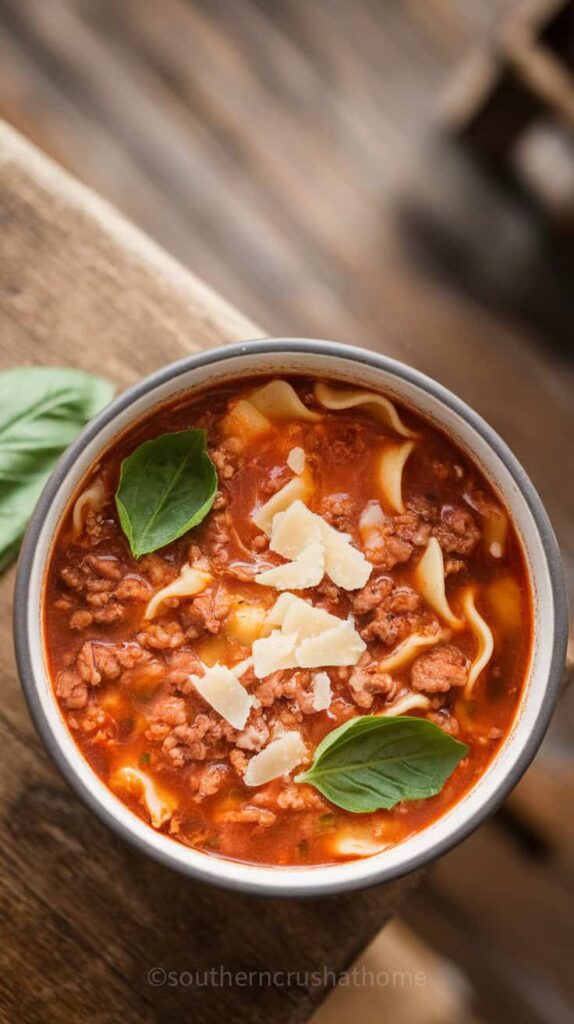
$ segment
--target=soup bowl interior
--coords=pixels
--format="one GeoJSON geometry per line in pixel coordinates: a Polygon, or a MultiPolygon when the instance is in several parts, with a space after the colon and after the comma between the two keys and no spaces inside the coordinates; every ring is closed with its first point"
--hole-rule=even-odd
{"type": "Polygon", "coordinates": [[[22,549],[15,600],[15,633],[18,662],[26,696],[37,727],[63,774],[100,818],[141,850],[188,875],[230,887],[276,895],[318,894],[345,890],[389,880],[427,863],[461,840],[487,816],[520,778],[543,737],[557,695],[564,660],[567,629],[566,604],[557,545],[544,509],[530,481],[506,445],[472,410],[441,386],[406,366],[360,349],[303,339],[280,339],[222,348],[173,364],[121,395],[90,424],[59,463],[41,498],[22,549]],[[73,740],[53,694],[44,656],[41,609],[44,577],[56,529],[67,505],[86,472],[115,438],[152,409],[181,394],[198,392],[238,377],[289,373],[328,377],[337,382],[379,390],[413,408],[445,431],[476,463],[502,497],[513,518],[524,547],[534,607],[534,636],[530,667],[521,706],[506,741],[475,786],[433,824],[398,845],[369,858],[327,866],[281,868],[247,864],[211,856],[182,845],[148,825],[120,802],[91,769],[73,740]]]}

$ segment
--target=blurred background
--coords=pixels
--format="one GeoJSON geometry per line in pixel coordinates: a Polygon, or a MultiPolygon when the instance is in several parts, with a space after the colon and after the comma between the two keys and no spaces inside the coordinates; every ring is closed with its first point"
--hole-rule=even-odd
{"type": "MultiPolygon", "coordinates": [[[[0,0],[0,115],[114,204],[181,261],[271,334],[330,337],[393,354],[438,378],[480,409],[514,447],[543,494],[559,534],[571,593],[574,580],[573,368],[574,293],[574,5],[568,2],[495,0],[0,0]]],[[[397,920],[384,931],[359,961],[372,969],[424,971],[428,985],[335,990],[315,1016],[316,1024],[342,1024],[352,1014],[363,1024],[385,1019],[404,1024],[465,1024],[514,1020],[523,1024],[564,1024],[572,1019],[574,931],[574,831],[572,730],[574,699],[569,689],[562,699],[553,728],[535,764],[495,818],[432,868],[397,920]]]]}

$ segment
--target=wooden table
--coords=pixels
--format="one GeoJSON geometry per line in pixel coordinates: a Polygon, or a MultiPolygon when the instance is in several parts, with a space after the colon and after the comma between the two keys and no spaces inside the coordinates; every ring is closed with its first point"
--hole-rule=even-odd
{"type": "MultiPolygon", "coordinates": [[[[504,436],[533,477],[557,529],[574,595],[574,477],[570,445],[574,424],[572,339],[574,261],[564,239],[553,237],[522,194],[490,176],[435,129],[438,99],[460,61],[495,31],[500,14],[515,7],[515,0],[327,0],[161,0],[0,0],[0,113],[188,265],[274,334],[326,337],[361,344],[408,362],[458,392],[504,436]]],[[[564,1024],[574,988],[567,948],[572,936],[574,863],[571,734],[574,723],[573,690],[563,700],[542,752],[499,815],[431,869],[401,913],[418,935],[461,969],[471,1014],[494,1024],[564,1024]]],[[[128,289],[109,289],[111,312],[95,300],[102,273],[82,273],[82,292],[95,288],[89,314],[114,376],[123,381],[190,347],[198,322],[189,312],[189,277],[177,302],[131,259],[128,289]],[[135,346],[134,369],[125,370],[132,332],[126,332],[124,309],[135,287],[139,293],[135,312],[146,349],[135,346]]],[[[37,268],[38,237],[31,236],[9,274],[10,289],[22,287],[22,260],[30,288],[0,303],[6,363],[23,361],[35,330],[34,359],[46,344],[45,360],[57,360],[56,340],[75,341],[74,294],[63,305],[37,268]],[[23,308],[35,292],[39,299],[28,313],[23,308]],[[23,355],[12,351],[22,337],[23,355]]],[[[21,976],[21,991],[56,999],[31,965],[21,976]]],[[[4,674],[5,708],[14,707],[15,682],[12,668],[4,674]]],[[[77,266],[103,265],[100,242],[77,266]]],[[[82,357],[100,369],[98,351],[90,337],[82,357]]],[[[11,802],[22,784],[2,767],[11,802]]],[[[117,1021],[126,998],[110,1018],[108,998],[98,1019],[117,1021]]],[[[10,188],[6,202],[22,207],[21,189],[10,188]]],[[[54,861],[57,839],[37,839],[54,861]]],[[[181,275],[162,260],[161,278],[181,275]]],[[[39,1009],[36,1018],[51,1022],[56,1012],[39,1009]]],[[[15,246],[2,226],[0,248],[15,246]]],[[[132,967],[135,987],[142,991],[140,967],[132,967]]],[[[89,835],[101,834],[95,821],[85,819],[89,835]]],[[[429,1007],[425,1023],[438,1012],[426,990],[429,1007]]],[[[230,325],[226,336],[236,337],[244,328],[230,325]]],[[[306,959],[312,936],[298,954],[306,959]]]]}
{"type": "MultiPolygon", "coordinates": [[[[180,1021],[219,1021],[227,1013],[234,1022],[304,1021],[327,987],[299,980],[285,988],[256,984],[247,991],[224,982],[194,989],[185,973],[179,986],[154,986],[147,978],[154,966],[169,971],[247,970],[340,971],[349,965],[413,884],[413,878],[365,892],[320,901],[256,899],[201,886],[159,866],[113,837],[83,806],[60,779],[35,734],[20,692],[10,640],[13,569],[0,582],[2,695],[0,715],[1,917],[0,1020],[29,1024],[76,1021],[104,1024],[180,1021]]],[[[123,387],[172,359],[224,342],[261,336],[261,330],[229,306],[94,195],[58,169],[6,125],[0,124],[0,356],[2,368],[30,362],[79,366],[107,375],[123,387]]]]}

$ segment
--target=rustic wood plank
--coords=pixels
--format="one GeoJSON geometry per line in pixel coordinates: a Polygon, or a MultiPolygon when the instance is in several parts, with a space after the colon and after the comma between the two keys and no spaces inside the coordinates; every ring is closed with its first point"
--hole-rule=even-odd
{"type": "MultiPolygon", "coordinates": [[[[13,570],[0,582],[0,608],[5,638],[0,655],[4,697],[0,719],[0,811],[3,823],[0,889],[5,910],[0,927],[4,961],[0,1013],[29,1024],[47,1020],[154,1021],[175,1013],[219,1021],[223,1005],[228,1001],[236,1021],[299,1021],[320,998],[324,986],[302,983],[283,990],[262,984],[236,1005],[234,988],[153,987],[145,979],[153,965],[176,971],[199,971],[221,966],[230,969],[339,970],[350,963],[392,910],[412,880],[341,899],[280,902],[218,892],[179,877],[116,841],[69,793],[36,741],[20,694],[8,636],[13,570]]],[[[48,161],[8,127],[0,124],[0,222],[3,228],[0,273],[0,365],[61,362],[104,372],[122,385],[179,356],[221,342],[259,336],[261,331],[191,275],[103,202],[48,161]]]]}

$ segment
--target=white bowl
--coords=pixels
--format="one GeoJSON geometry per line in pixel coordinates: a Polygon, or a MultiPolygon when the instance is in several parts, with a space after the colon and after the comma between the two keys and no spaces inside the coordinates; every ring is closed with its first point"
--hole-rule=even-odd
{"type": "Polygon", "coordinates": [[[557,544],[545,510],[531,482],[505,443],[478,415],[441,385],[400,363],[374,353],[329,342],[301,339],[274,339],[216,349],[169,365],[119,396],[83,432],[62,458],[43,492],[23,544],[15,594],[15,640],[20,675],[33,719],[50,753],[68,781],[98,816],[120,835],[161,862],[191,876],[231,888],[276,895],[314,895],[344,891],[394,879],[435,859],[463,839],[491,813],[523,774],[541,742],[555,704],[564,665],[567,635],[567,604],[557,544]],[[191,849],[154,830],[122,804],[92,770],[71,737],[51,688],[43,648],[41,604],[45,570],[59,520],[79,482],[101,453],[122,432],[152,408],[183,392],[189,393],[246,375],[290,373],[327,376],[338,381],[381,390],[411,406],[448,432],[477,463],[509,507],[523,544],[534,598],[534,644],[523,700],[508,738],[476,785],[438,820],[402,843],[373,857],[337,865],[304,867],[272,867],[225,860],[191,849]]]}

